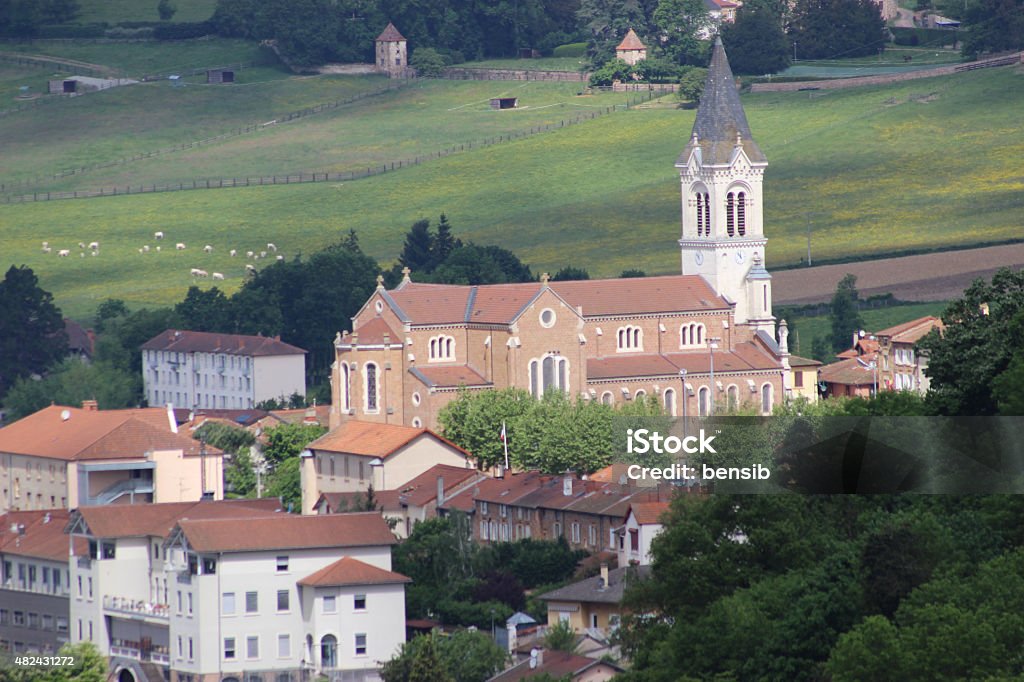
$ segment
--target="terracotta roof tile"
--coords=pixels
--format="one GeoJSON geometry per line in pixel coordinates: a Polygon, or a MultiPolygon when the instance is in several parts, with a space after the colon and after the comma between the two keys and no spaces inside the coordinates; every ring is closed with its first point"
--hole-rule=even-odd
{"type": "Polygon", "coordinates": [[[335,429],[309,444],[308,449],[368,456],[387,457],[424,434],[450,446],[468,456],[466,452],[446,439],[428,429],[389,424],[383,424],[358,420],[348,420],[335,429]]]}
{"type": "MultiPolygon", "coordinates": [[[[358,334],[357,340],[359,345],[379,345],[384,343],[384,335],[388,336],[389,343],[393,343],[402,344],[402,340],[381,317],[374,317],[353,332],[358,334]]],[[[350,336],[348,341],[352,341],[350,336]]]]}
{"type": "MultiPolygon", "coordinates": [[[[708,350],[663,354],[619,355],[587,359],[587,375],[589,380],[663,376],[677,376],[680,369],[686,369],[689,374],[706,374],[710,372],[711,360],[708,350]]],[[[782,366],[757,344],[745,342],[736,345],[731,351],[720,350],[714,352],[714,372],[732,372],[776,370],[782,366]]]]}
{"type": "MultiPolygon", "coordinates": [[[[0,452],[29,455],[70,461],[92,459],[136,459],[153,450],[183,450],[186,455],[199,455],[201,443],[185,435],[172,433],[165,410],[89,410],[51,405],[0,430],[0,452]]],[[[215,447],[207,446],[207,454],[222,454],[215,447]]]]}
{"type": "Polygon", "coordinates": [[[337,561],[321,569],[298,581],[299,585],[317,587],[394,584],[411,583],[411,579],[403,575],[377,567],[350,557],[343,557],[337,561]]]}
{"type": "Polygon", "coordinates": [[[192,549],[201,552],[231,552],[332,547],[391,546],[397,541],[380,514],[375,512],[354,513],[308,516],[284,514],[259,518],[235,519],[183,519],[178,524],[192,549]]]}
{"type": "Polygon", "coordinates": [[[626,355],[587,359],[587,380],[660,376],[677,376],[680,368],[663,355],[649,354],[647,355],[626,355]]]}
{"type": "Polygon", "coordinates": [[[272,498],[265,498],[256,500],[230,500],[143,504],[131,506],[129,513],[124,506],[115,505],[87,506],[73,511],[73,516],[83,521],[92,535],[99,538],[136,537],[143,536],[166,537],[177,522],[182,519],[266,517],[282,513],[280,501],[272,498]]]}
{"type": "MultiPolygon", "coordinates": [[[[0,516],[0,553],[61,562],[66,562],[68,558],[68,536],[63,532],[70,515],[69,511],[65,509],[9,512],[0,516]],[[11,527],[24,526],[24,534],[18,530],[11,527]]],[[[83,549],[88,546],[83,538],[76,542],[78,549],[83,549]]]]}
{"type": "Polygon", "coordinates": [[[876,358],[873,354],[861,357],[845,359],[838,362],[822,366],[819,370],[819,379],[827,383],[858,386],[873,385],[876,377],[873,370],[862,365],[859,361],[869,363],[876,358]]]}
{"type": "Polygon", "coordinates": [[[893,326],[874,333],[876,337],[888,336],[895,343],[915,343],[935,328],[944,329],[944,325],[939,318],[932,316],[926,316],[898,325],[893,326]]]}
{"type": "Polygon", "coordinates": [[[630,510],[638,523],[643,525],[660,523],[661,516],[668,510],[670,506],[668,502],[635,502],[630,505],[630,510]]]}
{"type": "Polygon", "coordinates": [[[465,468],[442,464],[438,464],[410,480],[398,490],[404,503],[410,506],[422,507],[435,501],[437,494],[437,482],[439,478],[443,479],[445,496],[475,478],[485,476],[474,468],[465,468]]]}
{"type": "Polygon", "coordinates": [[[616,48],[617,51],[622,50],[644,50],[646,47],[639,38],[633,29],[630,28],[621,43],[616,48]]]}
{"type": "Polygon", "coordinates": [[[804,358],[799,356],[791,355],[789,359],[790,366],[793,368],[802,367],[806,367],[821,366],[823,363],[817,360],[804,358]]]}
{"type": "Polygon", "coordinates": [[[389,23],[382,33],[377,37],[376,41],[388,41],[386,42],[402,41],[406,40],[390,21],[389,23]]]}
{"type": "Polygon", "coordinates": [[[413,368],[409,371],[426,385],[430,387],[446,388],[464,386],[488,386],[493,385],[476,371],[467,365],[459,365],[455,366],[421,366],[413,368]]]}
{"type": "Polygon", "coordinates": [[[251,357],[303,354],[307,351],[272,337],[225,334],[168,329],[149,340],[141,346],[141,350],[158,350],[189,353],[194,352],[219,353],[251,357]]]}
{"type": "Polygon", "coordinates": [[[400,308],[410,322],[416,324],[438,324],[464,322],[470,294],[473,287],[467,286],[425,284],[410,282],[399,288],[389,292],[391,298],[400,308]]]}
{"type": "MultiPolygon", "coordinates": [[[[591,668],[599,666],[605,666],[616,672],[624,671],[621,667],[607,661],[561,651],[544,650],[542,663],[534,668],[530,668],[530,660],[525,661],[489,679],[488,682],[512,682],[546,674],[551,679],[561,679],[568,676],[573,679],[591,668]]],[[[593,679],[606,679],[603,675],[593,679]]]]}
{"type": "Polygon", "coordinates": [[[476,287],[472,310],[467,322],[495,324],[507,324],[516,318],[519,314],[541,291],[540,285],[535,283],[483,286],[476,287]]]}
{"type": "Polygon", "coordinates": [[[715,292],[703,277],[696,275],[673,275],[656,277],[550,282],[551,288],[574,307],[582,306],[583,316],[624,315],[634,315],[667,312],[718,310],[728,310],[731,306],[715,292]]]}

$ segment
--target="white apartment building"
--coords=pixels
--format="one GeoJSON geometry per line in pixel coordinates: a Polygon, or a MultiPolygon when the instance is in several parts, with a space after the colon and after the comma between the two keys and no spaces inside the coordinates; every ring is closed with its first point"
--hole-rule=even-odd
{"type": "Polygon", "coordinates": [[[166,330],[142,345],[144,391],[150,405],[172,403],[177,406],[195,409],[248,409],[265,400],[288,397],[296,393],[305,396],[305,350],[283,342],[277,337],[250,336],[176,330],[166,330]]]}
{"type": "Polygon", "coordinates": [[[409,579],[391,572],[391,546],[396,540],[378,513],[302,517],[279,512],[274,500],[238,500],[184,505],[148,505],[138,518],[118,520],[116,507],[77,509],[67,529],[88,541],[88,554],[72,559],[71,641],[93,641],[111,660],[111,672],[127,682],[128,673],[138,682],[162,682],[166,673],[172,682],[298,682],[320,673],[333,680],[376,680],[379,662],[390,658],[405,639],[404,585],[409,579]]]}

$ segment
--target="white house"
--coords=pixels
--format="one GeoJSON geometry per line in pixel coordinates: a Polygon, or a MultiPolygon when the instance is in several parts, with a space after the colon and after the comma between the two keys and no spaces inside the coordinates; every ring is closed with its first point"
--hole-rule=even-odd
{"type": "Polygon", "coordinates": [[[283,342],[277,337],[250,336],[175,330],[166,330],[142,345],[144,391],[150,405],[171,403],[181,407],[194,408],[246,409],[263,401],[299,394],[305,396],[305,350],[283,342]]]}
{"type": "Polygon", "coordinates": [[[618,567],[624,567],[632,564],[647,565],[651,563],[650,549],[653,540],[663,529],[661,519],[670,506],[668,502],[655,501],[632,503],[627,511],[623,526],[618,531],[618,567]]]}

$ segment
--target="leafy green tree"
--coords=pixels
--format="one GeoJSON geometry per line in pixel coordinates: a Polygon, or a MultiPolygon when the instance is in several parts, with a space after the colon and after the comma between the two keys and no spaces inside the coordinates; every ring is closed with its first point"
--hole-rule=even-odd
{"type": "Polygon", "coordinates": [[[247,498],[255,496],[257,488],[257,478],[254,461],[246,448],[231,454],[230,462],[225,471],[225,481],[230,492],[233,496],[247,498]]]}
{"type": "Polygon", "coordinates": [[[4,403],[10,412],[9,417],[13,420],[29,415],[53,403],[70,406],[80,406],[83,400],[96,399],[101,409],[114,409],[138,406],[137,378],[105,363],[97,362],[86,364],[75,358],[68,358],[52,367],[45,377],[39,380],[28,377],[19,378],[7,393],[4,403]]]}
{"type": "Polygon", "coordinates": [[[409,64],[416,69],[416,74],[421,77],[436,77],[440,76],[448,65],[447,61],[444,56],[434,49],[429,47],[421,47],[414,50],[409,64]]]}
{"type": "Polygon", "coordinates": [[[645,271],[638,269],[628,269],[621,272],[619,276],[621,278],[640,278],[648,276],[645,271]]]}
{"type": "Polygon", "coordinates": [[[107,664],[105,659],[99,652],[95,645],[89,642],[83,642],[74,644],[64,644],[57,653],[58,656],[70,658],[74,662],[70,665],[43,669],[39,682],[105,682],[107,678],[107,664]]]}
{"type": "Polygon", "coordinates": [[[713,25],[708,9],[702,0],[660,0],[652,16],[653,23],[662,38],[658,49],[670,60],[678,64],[698,65],[706,63],[710,44],[699,36],[709,34],[713,25]]]}
{"type": "Polygon", "coordinates": [[[993,382],[993,397],[997,404],[999,414],[1006,416],[1024,416],[1024,354],[1019,349],[1007,369],[996,377],[993,382]]]}
{"type": "Polygon", "coordinates": [[[264,447],[263,453],[268,462],[274,465],[294,459],[298,459],[301,452],[312,442],[327,432],[326,428],[317,425],[297,423],[298,424],[284,424],[265,430],[267,443],[264,447]]]}
{"type": "Polygon", "coordinates": [[[544,639],[544,647],[550,650],[573,653],[577,650],[578,644],[575,631],[569,622],[561,620],[553,626],[549,627],[544,639]]]}
{"type": "Polygon", "coordinates": [[[906,661],[900,650],[898,631],[889,620],[881,616],[869,616],[858,626],[841,636],[832,652],[826,668],[836,682],[887,682],[893,679],[910,679],[906,661]]]}
{"type": "Polygon", "coordinates": [[[551,281],[562,281],[585,280],[590,280],[590,275],[585,269],[569,266],[564,266],[551,277],[551,281]]]}
{"type": "Polygon", "coordinates": [[[1001,375],[1009,370],[1024,340],[1024,272],[1004,269],[994,274],[990,283],[979,279],[965,291],[963,298],[952,302],[943,314],[946,329],[941,333],[933,332],[919,342],[918,347],[929,355],[927,374],[932,381],[926,401],[935,413],[946,415],[995,415],[999,410],[999,395],[1005,403],[1014,389],[1006,385],[1012,379],[997,380],[1001,375]]]}
{"type": "Polygon", "coordinates": [[[124,301],[120,299],[110,299],[108,298],[97,307],[95,315],[95,331],[101,334],[104,332],[107,321],[129,316],[129,311],[124,301]]]}
{"type": "Polygon", "coordinates": [[[962,13],[962,29],[964,36],[961,51],[966,58],[976,58],[983,53],[1024,49],[1024,2],[1020,0],[971,0],[970,2],[954,3],[965,9],[962,13]]]}
{"type": "Polygon", "coordinates": [[[268,477],[267,490],[267,495],[281,499],[288,509],[298,509],[301,505],[301,482],[300,459],[296,457],[284,461],[276,465],[268,477]]]}
{"type": "Polygon", "coordinates": [[[620,58],[608,61],[599,68],[595,69],[591,74],[589,78],[589,85],[592,87],[607,87],[612,86],[615,81],[623,82],[629,79],[633,71],[632,67],[620,58]]]}
{"type": "Polygon", "coordinates": [[[479,602],[498,601],[508,605],[512,610],[519,611],[525,608],[526,599],[522,583],[512,573],[502,570],[498,570],[488,573],[475,587],[473,593],[473,599],[479,602]]]}
{"type": "Polygon", "coordinates": [[[240,427],[212,421],[205,423],[193,433],[193,438],[203,441],[225,452],[235,454],[242,452],[248,452],[249,448],[255,444],[255,437],[253,433],[240,427]]]}
{"type": "Polygon", "coordinates": [[[615,57],[615,46],[623,39],[630,28],[634,28],[641,36],[645,35],[648,22],[648,17],[641,2],[637,0],[580,0],[577,15],[580,27],[590,36],[589,51],[594,64],[600,65],[615,57]]]}
{"type": "Polygon", "coordinates": [[[729,58],[730,65],[734,72],[744,74],[771,74],[785,70],[791,63],[790,45],[787,40],[779,16],[770,10],[756,5],[748,7],[745,3],[737,12],[735,21],[731,23],[724,23],[721,30],[721,36],[729,58]]]}
{"type": "Polygon", "coordinates": [[[0,396],[4,395],[17,379],[43,373],[67,353],[67,338],[60,309],[53,304],[52,295],[40,287],[35,273],[26,266],[17,267],[11,266],[0,285],[0,396]]]}
{"type": "Polygon", "coordinates": [[[438,283],[474,285],[532,281],[532,276],[528,267],[509,251],[495,246],[480,246],[469,243],[454,250],[427,280],[438,283]]]}
{"type": "Polygon", "coordinates": [[[456,682],[484,682],[502,670],[508,660],[507,654],[491,640],[489,636],[480,631],[460,630],[450,636],[441,640],[439,644],[441,658],[445,665],[447,671],[456,682]]]}
{"type": "Polygon", "coordinates": [[[853,333],[863,329],[864,323],[860,314],[858,293],[856,287],[856,276],[848,273],[838,283],[830,305],[831,337],[831,347],[834,352],[840,352],[850,347],[853,333]]]}
{"type": "Polygon", "coordinates": [[[696,108],[703,93],[705,83],[707,76],[707,69],[700,67],[696,67],[684,66],[681,71],[677,93],[677,97],[682,101],[689,103],[689,108],[696,108]]]}
{"type": "Polygon", "coordinates": [[[874,55],[886,45],[885,26],[880,13],[880,6],[872,0],[796,0],[787,35],[789,42],[797,44],[797,53],[800,59],[831,59],[874,55]]]}
{"type": "Polygon", "coordinates": [[[176,305],[174,310],[185,328],[191,331],[216,332],[229,332],[233,330],[232,320],[233,316],[231,303],[228,298],[219,288],[215,287],[205,290],[193,285],[189,287],[184,299],[176,305]]]}
{"type": "Polygon", "coordinates": [[[400,264],[416,273],[420,272],[429,273],[432,269],[434,258],[432,251],[433,237],[430,231],[430,220],[422,219],[415,222],[406,235],[402,251],[398,259],[400,264]]]}
{"type": "Polygon", "coordinates": [[[457,249],[463,246],[462,241],[452,235],[452,228],[446,214],[442,213],[439,218],[436,230],[436,234],[433,238],[431,246],[431,253],[434,267],[442,263],[457,249]]]}

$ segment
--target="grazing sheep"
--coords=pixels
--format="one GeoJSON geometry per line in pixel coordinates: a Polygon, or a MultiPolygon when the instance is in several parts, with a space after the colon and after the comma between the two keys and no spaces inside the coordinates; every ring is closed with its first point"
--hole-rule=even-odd
{"type": "Polygon", "coordinates": [[[271,243],[267,243],[267,249],[270,251],[276,252],[277,248],[275,244],[271,243]]]}
{"type": "Polygon", "coordinates": [[[162,240],[164,238],[164,234],[162,231],[158,231],[154,233],[154,238],[158,240],[162,240]]]}
{"type": "Polygon", "coordinates": [[[70,255],[70,251],[67,249],[63,249],[58,251],[58,256],[61,257],[67,257],[70,255]]]}
{"type": "Polygon", "coordinates": [[[85,257],[85,253],[83,252],[81,252],[80,255],[81,258],[84,258],[85,257]]]}
{"type": "Polygon", "coordinates": [[[190,274],[194,277],[207,277],[208,273],[201,269],[195,268],[191,268],[190,274]]]}
{"type": "Polygon", "coordinates": [[[190,271],[190,275],[194,277],[199,275],[200,269],[196,268],[192,268],[190,271]]]}
{"type": "Polygon", "coordinates": [[[256,268],[252,265],[250,264],[246,264],[245,268],[246,268],[247,272],[254,273],[256,272],[256,268]]]}
{"type": "Polygon", "coordinates": [[[237,251],[235,249],[231,249],[229,252],[229,256],[231,257],[235,257],[237,255],[237,251]]]}
{"type": "Polygon", "coordinates": [[[186,248],[186,244],[184,243],[177,243],[175,248],[180,251],[187,249],[186,248]]]}
{"type": "Polygon", "coordinates": [[[44,248],[49,246],[49,244],[47,241],[43,241],[42,243],[42,247],[44,247],[44,248]]]}
{"type": "Polygon", "coordinates": [[[249,258],[253,258],[254,256],[254,252],[252,251],[247,251],[246,253],[246,257],[249,258]]]}
{"type": "Polygon", "coordinates": [[[85,249],[86,247],[86,246],[84,242],[80,242],[79,241],[78,246],[81,249],[85,249]]]}
{"type": "Polygon", "coordinates": [[[284,257],[283,255],[279,255],[275,257],[277,261],[284,261],[284,257]]]}
{"type": "Polygon", "coordinates": [[[205,245],[203,249],[205,253],[210,253],[214,250],[213,249],[212,245],[205,245]]]}
{"type": "Polygon", "coordinates": [[[43,246],[42,248],[42,252],[47,254],[51,252],[52,251],[51,247],[47,246],[43,246]]]}
{"type": "MultiPolygon", "coordinates": [[[[148,245],[144,245],[141,251],[144,252],[148,253],[150,250],[150,246],[148,245]]],[[[156,248],[159,250],[159,247],[156,248]]]]}
{"type": "Polygon", "coordinates": [[[212,275],[212,279],[215,280],[224,280],[224,275],[221,273],[217,272],[213,272],[212,275]]]}
{"type": "Polygon", "coordinates": [[[261,251],[259,255],[261,259],[262,258],[266,258],[267,256],[267,252],[265,251],[261,251]]]}
{"type": "Polygon", "coordinates": [[[89,244],[88,247],[90,250],[97,251],[99,248],[99,243],[94,241],[89,244]]]}
{"type": "Polygon", "coordinates": [[[96,256],[98,255],[98,251],[91,251],[91,255],[95,257],[96,256]]]}
{"type": "Polygon", "coordinates": [[[142,248],[139,248],[138,251],[139,254],[143,254],[144,252],[142,248]]]}
{"type": "Polygon", "coordinates": [[[161,251],[161,247],[159,245],[155,247],[156,251],[159,252],[161,251]]]}

